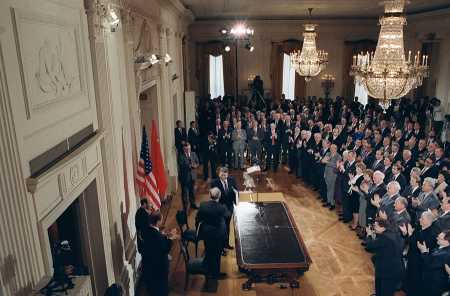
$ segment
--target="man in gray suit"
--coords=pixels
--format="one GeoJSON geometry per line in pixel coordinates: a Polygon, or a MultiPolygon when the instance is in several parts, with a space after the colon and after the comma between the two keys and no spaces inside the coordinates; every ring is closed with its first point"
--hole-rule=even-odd
{"type": "Polygon", "coordinates": [[[440,202],[433,190],[436,180],[430,177],[424,179],[422,187],[422,192],[420,193],[418,198],[412,198],[412,205],[415,210],[417,217],[421,217],[422,213],[430,209],[436,217],[438,215],[437,211],[440,206],[440,202]]]}
{"type": "Polygon", "coordinates": [[[245,149],[247,136],[245,131],[241,127],[241,121],[237,121],[236,124],[235,128],[232,133],[232,139],[233,143],[232,144],[234,155],[234,168],[237,169],[243,169],[244,163],[244,151],[245,149]]]}
{"type": "Polygon", "coordinates": [[[399,197],[400,185],[397,181],[390,181],[387,186],[387,192],[380,201],[380,199],[377,195],[370,202],[379,209],[377,213],[381,218],[387,219],[393,221],[395,209],[395,200],[399,197]]]}
{"type": "Polygon", "coordinates": [[[327,205],[329,208],[331,210],[335,208],[334,191],[336,181],[337,173],[337,162],[343,159],[338,152],[337,154],[337,147],[334,143],[330,147],[330,153],[329,151],[321,161],[325,164],[324,177],[326,183],[327,191],[327,205]]]}
{"type": "Polygon", "coordinates": [[[188,197],[189,199],[190,207],[193,209],[198,209],[198,207],[195,203],[195,199],[194,188],[196,177],[196,169],[199,165],[199,160],[195,152],[191,152],[191,147],[189,143],[185,143],[183,147],[183,153],[180,153],[178,159],[178,175],[182,191],[182,197],[183,207],[186,212],[188,204],[188,197]]]}

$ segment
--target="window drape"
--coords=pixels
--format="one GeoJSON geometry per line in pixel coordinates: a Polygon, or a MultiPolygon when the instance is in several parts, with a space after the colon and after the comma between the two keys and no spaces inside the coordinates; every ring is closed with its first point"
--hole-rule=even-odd
{"type": "Polygon", "coordinates": [[[225,95],[234,95],[235,83],[235,51],[233,45],[231,52],[225,52],[224,47],[224,43],[220,41],[211,41],[207,42],[200,42],[196,44],[196,68],[195,75],[198,83],[199,97],[204,98],[210,93],[210,73],[209,69],[210,65],[210,55],[217,57],[218,56],[222,55],[223,70],[224,90],[225,95]]]}
{"type": "MultiPolygon", "coordinates": [[[[296,50],[301,50],[302,42],[298,40],[288,40],[280,42],[272,42],[271,63],[271,68],[272,98],[275,102],[279,102],[281,95],[283,87],[283,60],[284,54],[289,54],[296,50]]],[[[305,97],[305,82],[303,78],[295,72],[295,88],[294,92],[296,97],[303,98],[305,97]]]]}
{"type": "Polygon", "coordinates": [[[224,85],[223,64],[223,56],[221,55],[217,56],[209,55],[209,92],[212,99],[220,96],[224,97],[224,85]]]}
{"type": "Polygon", "coordinates": [[[349,74],[353,60],[353,55],[357,55],[358,53],[370,51],[369,52],[375,51],[376,46],[377,42],[372,40],[364,39],[365,40],[351,41],[344,41],[344,51],[343,64],[344,64],[342,76],[343,78],[343,94],[344,98],[350,101],[356,96],[355,92],[355,88],[354,77],[350,76],[349,74]]]}
{"type": "Polygon", "coordinates": [[[296,73],[291,61],[290,55],[285,53],[283,57],[283,68],[282,89],[282,93],[285,94],[286,99],[290,100],[294,100],[295,96],[295,77],[296,73]]]}

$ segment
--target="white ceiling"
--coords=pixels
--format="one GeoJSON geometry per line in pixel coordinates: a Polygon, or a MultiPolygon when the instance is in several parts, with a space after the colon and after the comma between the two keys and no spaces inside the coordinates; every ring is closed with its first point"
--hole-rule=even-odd
{"type": "MultiPolygon", "coordinates": [[[[383,10],[379,0],[181,0],[185,6],[191,10],[197,19],[206,19],[210,20],[217,19],[302,19],[307,16],[307,8],[314,7],[313,18],[371,18],[380,16],[383,10]]],[[[437,9],[450,7],[450,0],[411,0],[409,5],[405,8],[408,14],[435,10],[437,9]]]]}

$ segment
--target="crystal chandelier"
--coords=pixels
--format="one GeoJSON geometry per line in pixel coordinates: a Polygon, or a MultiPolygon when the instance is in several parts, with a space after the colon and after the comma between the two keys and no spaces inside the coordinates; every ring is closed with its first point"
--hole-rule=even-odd
{"type": "Polygon", "coordinates": [[[375,53],[363,53],[353,56],[353,63],[351,69],[350,75],[355,77],[355,82],[362,84],[371,97],[381,100],[380,105],[385,109],[389,107],[390,101],[405,96],[409,91],[422,85],[423,79],[427,77],[429,68],[428,63],[428,56],[421,55],[420,50],[411,60],[411,51],[409,51],[407,60],[405,56],[403,34],[403,27],[407,24],[404,12],[405,0],[389,0],[384,2],[385,12],[383,17],[381,17],[379,23],[381,27],[378,42],[375,53]]]}
{"type": "MultiPolygon", "coordinates": [[[[310,81],[314,77],[318,75],[325,68],[328,63],[328,54],[324,51],[318,51],[316,47],[316,36],[317,34],[315,30],[318,25],[312,24],[304,24],[305,31],[304,29],[303,35],[304,39],[302,49],[301,51],[295,51],[290,54],[292,64],[295,70],[300,76],[304,76],[306,82],[310,81]]],[[[309,15],[311,19],[312,8],[309,8],[309,15]]]]}

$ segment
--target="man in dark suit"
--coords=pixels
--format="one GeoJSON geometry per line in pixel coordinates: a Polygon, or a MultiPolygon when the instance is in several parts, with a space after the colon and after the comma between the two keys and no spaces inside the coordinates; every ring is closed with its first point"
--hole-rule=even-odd
{"type": "Polygon", "coordinates": [[[383,151],[381,150],[376,150],[375,157],[375,159],[372,164],[371,168],[373,171],[377,171],[377,170],[382,172],[384,170],[384,166],[383,151]]]}
{"type": "Polygon", "coordinates": [[[190,143],[192,151],[195,152],[199,157],[200,140],[200,136],[199,131],[197,127],[197,123],[195,121],[191,121],[190,123],[190,127],[188,131],[187,137],[187,141],[190,143]]]}
{"type": "Polygon", "coordinates": [[[232,157],[232,133],[233,129],[229,126],[229,123],[226,119],[223,123],[223,127],[219,130],[218,139],[217,137],[218,145],[218,150],[221,163],[221,165],[231,167],[232,157]]]}
{"type": "Polygon", "coordinates": [[[208,142],[204,145],[205,147],[205,151],[203,165],[203,177],[205,181],[208,179],[209,175],[209,165],[211,169],[211,175],[212,179],[217,178],[216,167],[218,159],[217,146],[217,140],[215,135],[213,131],[209,132],[206,141],[208,142]]]}
{"type": "Polygon", "coordinates": [[[440,147],[439,147],[435,149],[435,159],[434,163],[438,171],[440,171],[444,168],[448,168],[448,161],[444,156],[444,149],[440,147]]]}
{"type": "Polygon", "coordinates": [[[397,231],[392,231],[388,221],[381,219],[377,219],[374,225],[374,232],[368,228],[368,237],[366,249],[375,255],[371,258],[375,268],[375,296],[393,296],[401,280],[404,269],[402,259],[403,244],[399,234],[397,231]]]}
{"type": "Polygon", "coordinates": [[[186,141],[187,143],[187,137],[186,130],[183,126],[183,124],[181,120],[177,120],[176,123],[176,128],[174,129],[175,139],[175,146],[177,150],[178,153],[182,153],[183,151],[183,145],[186,141]]]}
{"type": "Polygon", "coordinates": [[[436,235],[436,236],[441,232],[445,232],[450,230],[450,197],[447,197],[442,200],[441,204],[441,208],[442,212],[438,218],[434,221],[432,226],[433,230],[436,235]]]}
{"type": "Polygon", "coordinates": [[[143,251],[143,272],[146,285],[150,295],[155,296],[167,296],[169,292],[168,282],[169,266],[169,260],[168,255],[172,245],[172,240],[180,238],[173,229],[168,235],[166,235],[160,232],[159,228],[162,217],[160,212],[155,212],[149,215],[148,221],[149,225],[142,231],[142,235],[144,244],[143,251]]]}
{"type": "Polygon", "coordinates": [[[373,184],[369,189],[367,196],[366,218],[367,218],[368,222],[370,217],[373,221],[374,220],[376,215],[377,209],[378,208],[369,201],[376,199],[375,196],[376,194],[380,200],[386,193],[386,187],[384,183],[383,182],[385,177],[383,173],[380,171],[375,171],[372,178],[373,180],[373,184]]]}
{"type": "Polygon", "coordinates": [[[196,224],[199,229],[199,237],[205,241],[205,260],[207,267],[208,274],[207,275],[208,278],[217,278],[225,276],[226,274],[220,272],[221,254],[227,239],[227,230],[226,221],[230,219],[231,214],[225,205],[219,202],[221,195],[221,190],[216,187],[210,188],[210,200],[201,203],[196,218],[196,224]]]}
{"type": "Polygon", "coordinates": [[[435,249],[434,251],[430,250],[426,244],[418,242],[418,248],[422,254],[423,266],[423,282],[425,286],[425,291],[427,291],[427,295],[434,296],[439,296],[447,290],[448,275],[445,271],[445,264],[449,262],[450,256],[450,231],[442,232],[437,236],[437,241],[439,248],[435,249]]]}
{"type": "Polygon", "coordinates": [[[426,158],[425,161],[425,163],[420,176],[422,180],[422,181],[429,177],[432,178],[436,179],[438,176],[438,171],[431,158],[426,158]]]}
{"type": "Polygon", "coordinates": [[[392,169],[392,175],[389,181],[397,181],[399,184],[401,188],[401,190],[405,188],[408,182],[406,178],[401,172],[402,172],[402,169],[401,165],[396,163],[397,164],[393,164],[392,169]]]}
{"type": "Polygon", "coordinates": [[[265,139],[267,149],[266,162],[266,166],[265,170],[267,171],[270,167],[271,168],[276,172],[278,168],[279,163],[279,159],[281,147],[281,138],[278,132],[277,132],[275,123],[270,124],[270,129],[266,132],[265,139]]]}
{"type": "Polygon", "coordinates": [[[405,149],[404,151],[403,149],[403,160],[402,164],[403,168],[403,174],[409,181],[411,171],[414,166],[415,168],[415,163],[412,157],[412,153],[409,149],[405,149]]]}
{"type": "Polygon", "coordinates": [[[183,207],[185,211],[187,211],[188,203],[188,197],[189,199],[190,207],[193,209],[199,209],[195,202],[194,186],[196,178],[196,174],[195,170],[199,165],[199,161],[197,156],[195,152],[191,152],[191,148],[189,143],[185,143],[183,147],[183,153],[180,153],[178,159],[178,175],[182,191],[182,197],[183,207]]]}
{"type": "Polygon", "coordinates": [[[372,167],[372,165],[375,159],[375,157],[372,150],[372,146],[370,142],[366,141],[365,140],[364,146],[364,150],[362,153],[362,160],[366,166],[368,168],[372,167]]]}
{"type": "Polygon", "coordinates": [[[147,228],[149,224],[148,225],[149,213],[150,207],[147,199],[145,198],[144,198],[140,200],[140,208],[136,211],[135,218],[135,225],[137,233],[137,242],[138,252],[142,254],[143,252],[143,239],[142,234],[143,230],[147,228]]]}
{"type": "MultiPolygon", "coordinates": [[[[237,202],[236,200],[237,198],[236,193],[238,190],[237,184],[234,178],[230,176],[229,177],[228,168],[222,166],[219,170],[219,178],[212,181],[211,184],[211,188],[216,187],[220,189],[221,195],[219,202],[227,208],[230,213],[233,213],[234,207],[237,202]]],[[[231,215],[225,220],[226,226],[226,230],[227,236],[226,234],[225,248],[230,250],[234,248],[229,244],[230,223],[231,219],[231,215]]]]}

